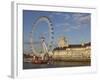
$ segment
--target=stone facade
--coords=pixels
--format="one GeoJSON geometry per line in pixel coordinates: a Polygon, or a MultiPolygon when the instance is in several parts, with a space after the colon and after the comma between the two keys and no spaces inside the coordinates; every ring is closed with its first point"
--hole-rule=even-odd
{"type": "MultiPolygon", "coordinates": [[[[89,60],[91,56],[91,50],[90,46],[81,46],[79,47],[68,47],[60,48],[62,47],[57,48],[56,47],[53,51],[53,58],[59,60],[89,60]]],[[[77,46],[77,45],[76,44],[76,46],[77,46]]]]}
{"type": "Polygon", "coordinates": [[[53,59],[58,60],[73,60],[82,61],[86,61],[91,59],[91,46],[90,42],[88,43],[82,44],[84,43],[80,44],[69,44],[69,46],[67,42],[67,45],[64,41],[64,39],[63,37],[59,43],[59,47],[55,48],[53,51],[53,59]]]}

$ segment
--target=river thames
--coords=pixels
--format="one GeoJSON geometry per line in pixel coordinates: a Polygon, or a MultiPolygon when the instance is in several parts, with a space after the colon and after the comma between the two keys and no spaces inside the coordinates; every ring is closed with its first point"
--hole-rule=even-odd
{"type": "Polygon", "coordinates": [[[62,62],[55,61],[55,62],[48,64],[36,64],[24,62],[23,65],[23,69],[34,69],[47,68],[56,68],[69,67],[76,67],[87,66],[91,66],[91,62],[89,61],[81,61],[75,62],[77,61],[73,62],[70,61],[68,62],[60,61],[62,62]]]}

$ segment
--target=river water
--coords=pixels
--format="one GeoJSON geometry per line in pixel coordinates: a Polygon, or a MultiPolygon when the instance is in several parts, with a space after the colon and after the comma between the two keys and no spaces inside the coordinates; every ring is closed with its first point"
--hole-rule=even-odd
{"type": "Polygon", "coordinates": [[[23,65],[23,69],[34,69],[47,68],[51,68],[64,67],[75,67],[86,66],[90,66],[91,64],[91,62],[89,61],[85,61],[71,62],[72,61],[68,62],[60,61],[56,61],[50,64],[36,64],[24,62],[23,65]]]}

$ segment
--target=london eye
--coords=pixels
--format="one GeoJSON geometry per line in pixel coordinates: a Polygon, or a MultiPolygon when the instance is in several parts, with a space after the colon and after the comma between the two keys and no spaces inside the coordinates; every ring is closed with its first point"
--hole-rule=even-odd
{"type": "Polygon", "coordinates": [[[54,46],[53,47],[54,43],[54,28],[51,20],[49,20],[51,19],[46,16],[42,16],[38,18],[37,19],[34,23],[33,21],[32,30],[30,34],[30,44],[32,52],[37,55],[41,53],[48,53],[48,52],[53,50],[54,46]],[[48,29],[44,31],[43,31],[40,29],[44,26],[39,25],[41,26],[38,28],[37,28],[39,23],[42,23],[40,22],[44,23],[43,22],[48,24],[46,26],[48,29]],[[39,50],[39,48],[38,44],[42,46],[42,51],[38,51],[37,52],[37,48],[39,50]],[[36,31],[38,35],[37,38],[39,39],[36,39],[36,35],[35,33],[36,31]],[[41,33],[38,32],[41,30],[41,33]],[[40,30],[37,30],[38,29],[40,30]]]}

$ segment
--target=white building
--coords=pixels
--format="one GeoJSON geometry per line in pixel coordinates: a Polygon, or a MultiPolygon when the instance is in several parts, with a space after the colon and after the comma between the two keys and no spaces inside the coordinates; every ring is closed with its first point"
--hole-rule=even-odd
{"type": "Polygon", "coordinates": [[[91,56],[91,46],[90,42],[88,43],[86,43],[82,44],[84,43],[80,44],[69,44],[65,42],[67,42],[64,37],[62,39],[61,37],[58,43],[58,46],[60,47],[55,48],[53,51],[53,59],[56,60],[74,60],[81,61],[85,61],[89,60],[90,62],[91,56]]]}

